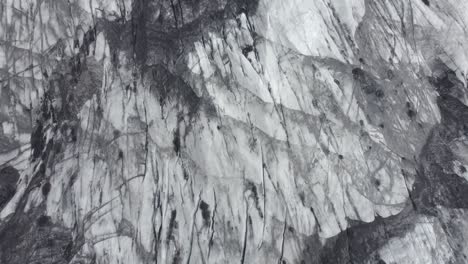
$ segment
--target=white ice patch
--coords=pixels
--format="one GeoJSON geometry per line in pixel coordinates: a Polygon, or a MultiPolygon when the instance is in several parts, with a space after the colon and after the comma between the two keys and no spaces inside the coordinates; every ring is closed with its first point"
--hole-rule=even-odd
{"type": "Polygon", "coordinates": [[[12,135],[14,132],[14,124],[6,121],[4,122],[2,122],[2,124],[3,134],[8,135],[12,135]]]}
{"type": "Polygon", "coordinates": [[[414,230],[411,230],[401,237],[392,238],[384,247],[379,250],[380,257],[387,263],[412,264],[430,264],[447,263],[453,254],[451,247],[437,219],[422,217],[415,222],[414,230]]]}

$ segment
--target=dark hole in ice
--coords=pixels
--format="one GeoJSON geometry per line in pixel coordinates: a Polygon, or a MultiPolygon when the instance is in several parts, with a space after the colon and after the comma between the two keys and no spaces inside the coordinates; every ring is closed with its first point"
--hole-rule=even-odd
{"type": "Polygon", "coordinates": [[[375,179],[375,183],[376,187],[380,187],[381,183],[379,179],[375,179]]]}
{"type": "Polygon", "coordinates": [[[252,45],[248,45],[242,49],[242,52],[245,57],[247,57],[249,53],[253,51],[253,47],[252,45]]]}
{"type": "Polygon", "coordinates": [[[173,144],[174,150],[177,154],[178,154],[180,150],[180,139],[179,135],[178,130],[174,132],[173,144]]]}
{"type": "Polygon", "coordinates": [[[364,77],[364,71],[362,69],[358,68],[354,68],[352,71],[353,77],[355,80],[358,80],[362,78],[363,75],[364,77]]]}
{"type": "Polygon", "coordinates": [[[430,6],[430,4],[429,0],[422,0],[422,1],[426,6],[430,6]]]}
{"type": "Polygon", "coordinates": [[[120,135],[120,131],[116,129],[113,131],[113,138],[115,139],[119,137],[120,135]]]}
{"type": "Polygon", "coordinates": [[[341,161],[344,157],[342,156],[344,155],[339,154],[338,157],[341,161]]]}
{"type": "Polygon", "coordinates": [[[43,137],[43,126],[42,124],[39,120],[34,131],[31,135],[31,147],[33,151],[33,160],[37,159],[40,155],[41,154],[45,144],[45,141],[43,137]]]}
{"type": "Polygon", "coordinates": [[[76,130],[75,128],[71,128],[71,133],[70,131],[71,137],[72,142],[76,142],[77,141],[77,137],[76,130]]]}
{"type": "Polygon", "coordinates": [[[49,193],[51,189],[51,184],[48,182],[46,182],[42,187],[42,194],[45,196],[47,196],[49,193]]]}
{"type": "Polygon", "coordinates": [[[385,127],[383,123],[379,124],[379,127],[383,129],[385,127]]]}
{"type": "Polygon", "coordinates": [[[412,117],[416,116],[416,112],[414,110],[410,109],[407,111],[407,115],[411,118],[414,118],[412,117]]]}
{"type": "Polygon", "coordinates": [[[209,209],[209,206],[205,201],[201,200],[199,207],[201,210],[202,215],[203,219],[204,225],[208,226],[210,223],[210,217],[211,213],[209,209]]]}
{"type": "Polygon", "coordinates": [[[51,224],[51,220],[49,216],[43,215],[41,215],[37,220],[37,225],[41,227],[43,227],[51,224]]]}

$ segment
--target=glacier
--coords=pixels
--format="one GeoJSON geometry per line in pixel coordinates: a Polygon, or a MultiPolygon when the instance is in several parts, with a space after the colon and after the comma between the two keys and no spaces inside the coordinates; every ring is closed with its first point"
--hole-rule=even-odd
{"type": "Polygon", "coordinates": [[[314,263],[468,263],[468,44],[468,2],[461,0],[126,0],[1,0],[0,13],[0,264],[42,263],[314,263]]]}

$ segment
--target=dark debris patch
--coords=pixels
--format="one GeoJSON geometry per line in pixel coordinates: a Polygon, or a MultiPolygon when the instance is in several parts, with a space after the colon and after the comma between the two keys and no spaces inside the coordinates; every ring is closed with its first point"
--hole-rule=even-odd
{"type": "Polygon", "coordinates": [[[419,168],[417,177],[413,187],[413,195],[416,205],[421,212],[430,215],[437,214],[437,207],[442,206],[447,208],[468,209],[468,182],[458,175],[453,169],[453,161],[457,159],[452,150],[449,146],[449,142],[458,139],[464,132],[464,124],[468,117],[468,107],[466,106],[456,98],[447,94],[443,94],[438,98],[437,103],[441,113],[441,123],[436,125],[433,129],[421,151],[419,159],[419,168]]]}
{"type": "MultiPolygon", "coordinates": [[[[67,244],[71,243],[72,239],[72,231],[58,224],[52,223],[48,217],[41,215],[42,208],[34,208],[27,213],[21,212],[17,212],[6,222],[0,223],[0,263],[17,264],[34,263],[58,263],[62,264],[69,263],[71,258],[67,259],[64,254],[67,244]]],[[[77,249],[70,249],[69,255],[72,256],[75,254],[77,249]]]]}
{"type": "Polygon", "coordinates": [[[147,65],[149,60],[174,60],[194,42],[200,40],[204,40],[204,35],[209,30],[219,30],[226,18],[234,18],[243,12],[248,17],[256,12],[259,0],[205,0],[155,1],[143,0],[134,2],[131,13],[131,20],[126,20],[123,14],[117,20],[98,19],[101,29],[105,32],[113,58],[114,65],[118,67],[118,59],[117,54],[121,51],[125,51],[129,59],[139,66],[147,65]]]}
{"type": "Polygon", "coordinates": [[[14,195],[16,191],[16,184],[19,179],[20,175],[18,171],[13,167],[9,166],[6,167],[0,170],[0,209],[2,209],[14,195]]]}

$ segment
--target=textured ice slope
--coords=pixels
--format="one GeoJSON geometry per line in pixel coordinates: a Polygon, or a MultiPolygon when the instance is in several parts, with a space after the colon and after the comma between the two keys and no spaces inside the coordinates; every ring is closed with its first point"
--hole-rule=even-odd
{"type": "Polygon", "coordinates": [[[0,51],[0,263],[407,263],[466,263],[468,252],[468,196],[467,86],[468,56],[468,5],[465,1],[309,0],[169,0],[81,1],[50,0],[5,0],[1,1],[0,51]]]}

